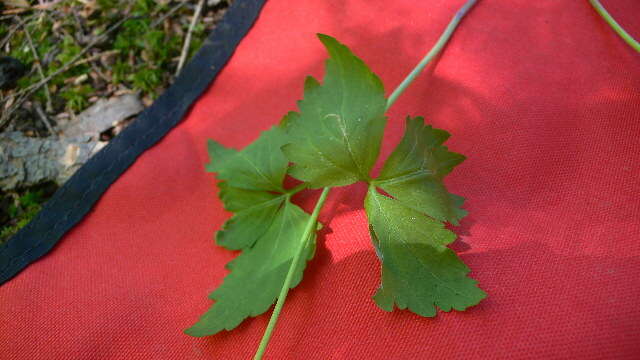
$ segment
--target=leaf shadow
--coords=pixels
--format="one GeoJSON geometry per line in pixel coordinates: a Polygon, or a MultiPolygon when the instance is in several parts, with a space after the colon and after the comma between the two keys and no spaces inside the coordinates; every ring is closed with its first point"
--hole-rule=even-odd
{"type": "MultiPolygon", "coordinates": [[[[640,297],[640,288],[625,286],[624,282],[611,281],[618,278],[633,278],[640,267],[640,256],[623,256],[611,257],[578,255],[567,256],[557,253],[547,243],[525,238],[519,245],[506,248],[494,248],[486,251],[461,255],[461,259],[472,269],[470,276],[478,280],[480,287],[490,295],[479,304],[464,311],[440,312],[433,318],[424,318],[405,310],[396,310],[390,313],[380,310],[371,298],[379,283],[379,262],[373,250],[358,250],[342,259],[317,270],[316,281],[304,281],[291,294],[269,346],[269,353],[276,354],[281,358],[295,358],[301,354],[307,354],[310,359],[350,357],[380,359],[403,355],[397,347],[381,349],[370,345],[395,342],[398,338],[411,339],[406,345],[423,343],[444,336],[454,327],[466,335],[455,339],[459,346],[438,351],[450,350],[452,355],[461,349],[476,349],[473,345],[483,341],[498,345],[506,338],[524,342],[533,336],[549,348],[560,350],[573,339],[573,325],[579,322],[605,337],[617,337],[616,350],[622,352],[638,349],[638,344],[624,335],[636,327],[632,309],[622,310],[615,305],[623,305],[627,299],[640,297]],[[613,334],[599,331],[598,322],[588,325],[584,321],[589,319],[606,318],[608,323],[616,324],[613,334]],[[523,309],[539,309],[535,318],[525,322],[521,321],[523,309]],[[585,289],[599,289],[587,295],[580,295],[585,289]],[[548,331],[549,322],[555,324],[554,331],[548,331]],[[372,337],[371,328],[378,329],[372,337]],[[494,326],[498,318],[501,326],[494,326]]],[[[258,340],[269,316],[263,316],[244,324],[233,331],[198,341],[198,346],[205,353],[211,355],[235,350],[240,357],[250,357],[255,349],[238,346],[247,342],[249,337],[258,340]]],[[[600,353],[600,345],[592,342],[594,353],[600,353]]],[[[505,356],[513,349],[503,349],[505,356]]]]}

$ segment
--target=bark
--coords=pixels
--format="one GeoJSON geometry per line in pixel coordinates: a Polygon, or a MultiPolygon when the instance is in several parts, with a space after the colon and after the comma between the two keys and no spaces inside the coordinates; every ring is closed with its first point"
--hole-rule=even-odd
{"type": "Polygon", "coordinates": [[[0,135],[0,188],[5,190],[34,185],[49,180],[53,180],[62,185],[68,178],[94,154],[107,143],[91,140],[87,137],[66,139],[46,138],[35,138],[27,137],[19,132],[9,132],[0,135]]]}

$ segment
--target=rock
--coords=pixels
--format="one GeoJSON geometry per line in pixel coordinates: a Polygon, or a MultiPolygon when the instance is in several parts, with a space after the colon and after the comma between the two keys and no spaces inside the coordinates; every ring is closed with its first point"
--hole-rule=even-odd
{"type": "Polygon", "coordinates": [[[0,189],[9,190],[18,187],[32,186],[45,181],[53,180],[61,185],[80,167],[92,156],[102,148],[107,143],[96,141],[86,141],[87,138],[66,139],[44,138],[35,138],[27,137],[19,132],[9,132],[0,135],[0,189]]]}
{"type": "Polygon", "coordinates": [[[5,57],[0,57],[0,88],[6,90],[12,88],[16,85],[16,81],[26,74],[27,68],[23,63],[16,59],[8,56],[3,56],[5,57]]]}
{"type": "Polygon", "coordinates": [[[99,100],[93,105],[79,115],[76,119],[71,121],[61,129],[61,135],[67,138],[88,136],[92,139],[97,140],[102,132],[116,125],[122,121],[142,111],[144,107],[137,95],[133,94],[126,94],[120,96],[99,100]]]}

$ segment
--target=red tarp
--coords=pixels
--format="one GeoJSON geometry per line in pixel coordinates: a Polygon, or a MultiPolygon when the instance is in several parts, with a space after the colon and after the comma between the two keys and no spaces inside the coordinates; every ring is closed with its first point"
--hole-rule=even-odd
{"type": "MultiPolygon", "coordinates": [[[[401,136],[405,115],[424,115],[429,123],[453,133],[447,146],[469,158],[446,179],[451,191],[466,198],[469,215],[456,230],[461,238],[453,245],[490,297],[466,312],[440,313],[436,319],[422,318],[406,311],[382,312],[371,299],[379,281],[379,264],[371,244],[362,207],[365,185],[334,189],[320,218],[327,226],[321,233],[316,257],[309,265],[302,284],[291,292],[267,352],[270,359],[390,359],[639,358],[640,349],[640,57],[609,28],[586,1],[480,1],[463,22],[440,59],[413,84],[391,110],[381,159],[388,155],[401,136]]],[[[217,198],[214,176],[204,172],[207,137],[240,149],[296,107],[307,73],[322,77],[325,53],[314,33],[331,34],[352,48],[382,79],[389,94],[435,42],[463,0],[449,1],[302,1],[270,0],[226,68],[180,126],[144,155],[109,189],[92,212],[47,255],[0,288],[0,359],[246,359],[252,356],[268,321],[268,314],[246,321],[234,331],[199,340],[182,334],[212,303],[206,297],[227,274],[223,266],[236,255],[213,244],[212,235],[229,216],[217,198]]],[[[634,0],[604,2],[614,17],[635,36],[640,38],[640,3],[634,0]]],[[[299,196],[296,201],[311,209],[318,191],[299,196]]]]}

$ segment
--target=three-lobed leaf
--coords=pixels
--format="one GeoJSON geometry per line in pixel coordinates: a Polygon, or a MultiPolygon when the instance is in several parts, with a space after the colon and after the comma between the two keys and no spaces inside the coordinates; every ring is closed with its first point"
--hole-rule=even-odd
{"type": "MultiPolygon", "coordinates": [[[[241,151],[226,148],[213,141],[208,142],[211,162],[206,169],[217,172],[220,179],[220,196],[226,209],[235,213],[216,235],[218,244],[231,249],[242,250],[241,254],[226,266],[231,271],[220,286],[209,297],[216,301],[195,325],[185,331],[191,336],[205,336],[214,334],[222,330],[231,330],[248,317],[265,313],[278,297],[310,216],[290,201],[291,194],[285,190],[282,184],[288,164],[280,149],[287,139],[283,131],[277,126],[262,134],[258,140],[241,151]]],[[[304,250],[303,257],[308,260],[313,257],[315,246],[315,233],[304,250]]],[[[306,261],[297,265],[291,287],[295,287],[300,282],[306,261]]]]}
{"type": "Polygon", "coordinates": [[[319,38],[326,48],[330,56],[326,63],[326,73],[322,84],[312,77],[306,79],[304,89],[304,99],[298,102],[300,113],[290,112],[283,123],[290,138],[290,143],[282,149],[293,165],[289,171],[292,176],[309,183],[312,188],[349,185],[359,180],[367,181],[371,170],[378,156],[386,119],[384,114],[386,103],[383,86],[379,78],[357,57],[344,45],[331,37],[319,34],[319,38]]]}
{"type": "Polygon", "coordinates": [[[486,295],[477,285],[476,281],[467,276],[469,269],[447,245],[456,239],[456,235],[444,227],[443,221],[456,222],[467,213],[459,207],[464,199],[447,192],[441,179],[465,158],[461,155],[450,152],[442,144],[449,136],[447,132],[423,125],[423,118],[409,118],[403,139],[385,163],[379,177],[371,182],[365,201],[365,208],[369,220],[371,237],[382,264],[382,281],[373,299],[383,310],[392,311],[395,304],[400,309],[408,309],[422,316],[436,316],[436,307],[445,311],[465,309],[480,302],[486,295]],[[377,185],[394,198],[382,194],[377,190],[377,185]]]}

